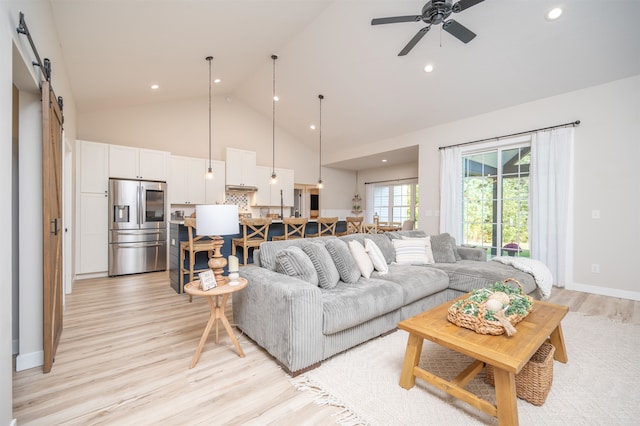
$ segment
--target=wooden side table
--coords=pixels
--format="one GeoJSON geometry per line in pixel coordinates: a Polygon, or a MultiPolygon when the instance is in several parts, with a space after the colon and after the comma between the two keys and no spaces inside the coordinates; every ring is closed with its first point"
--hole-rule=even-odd
{"type": "MultiPolygon", "coordinates": [[[[244,278],[239,278],[239,284],[232,286],[227,284],[218,286],[204,292],[200,287],[200,281],[196,280],[187,284],[184,289],[189,295],[206,297],[210,310],[210,316],[192,361],[190,368],[193,368],[197,363],[201,353],[212,327],[215,322],[215,343],[218,344],[219,339],[218,324],[218,320],[221,321],[240,357],[245,356],[234,334],[230,324],[225,314],[225,306],[230,295],[245,288],[248,281],[244,278]]],[[[226,281],[228,284],[228,277],[226,281]]]]}

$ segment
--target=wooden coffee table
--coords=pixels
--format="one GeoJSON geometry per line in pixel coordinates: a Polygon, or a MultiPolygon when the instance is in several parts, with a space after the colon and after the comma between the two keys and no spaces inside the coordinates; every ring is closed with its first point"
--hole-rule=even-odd
{"type": "Polygon", "coordinates": [[[561,325],[561,321],[569,311],[568,307],[535,300],[531,313],[516,326],[517,333],[511,337],[478,334],[471,330],[454,325],[447,320],[447,310],[455,300],[443,304],[399,323],[398,328],[410,332],[400,379],[400,386],[408,390],[414,386],[417,377],[485,412],[490,415],[498,418],[499,425],[518,425],[518,419],[515,377],[541,345],[548,340],[555,348],[554,359],[564,363],[568,361],[561,325]],[[452,381],[445,380],[425,370],[418,366],[424,338],[440,345],[469,356],[475,360],[452,381]],[[494,366],[496,401],[494,405],[463,388],[484,368],[486,363],[494,366]]]}

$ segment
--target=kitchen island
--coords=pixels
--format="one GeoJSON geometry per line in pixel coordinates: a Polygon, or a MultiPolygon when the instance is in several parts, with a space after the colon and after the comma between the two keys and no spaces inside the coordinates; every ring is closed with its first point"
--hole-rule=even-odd
{"type": "MultiPolygon", "coordinates": [[[[180,255],[180,243],[188,240],[188,231],[182,220],[170,220],[170,226],[169,239],[170,249],[169,264],[170,286],[178,293],[180,293],[180,267],[179,263],[180,255]]],[[[280,236],[284,235],[284,228],[283,221],[278,219],[274,219],[269,227],[268,240],[271,240],[275,236],[280,236]]],[[[232,252],[232,239],[237,238],[242,238],[242,233],[223,236],[224,242],[221,251],[223,257],[228,258],[232,252]]],[[[207,267],[208,259],[206,252],[200,252],[196,254],[196,259],[194,269],[201,269],[207,267]]],[[[307,225],[305,235],[312,236],[317,233],[317,223],[314,219],[310,219],[307,225]]],[[[338,221],[336,228],[336,233],[341,233],[346,231],[346,221],[338,221]]],[[[253,250],[249,254],[248,262],[253,264],[253,250]]],[[[185,254],[185,264],[188,269],[189,259],[188,254],[185,254]]],[[[189,283],[189,274],[184,275],[184,284],[189,283]]],[[[237,253],[238,257],[242,258],[242,250],[240,247],[237,253]]],[[[225,275],[229,272],[225,266],[225,268],[225,275]]]]}

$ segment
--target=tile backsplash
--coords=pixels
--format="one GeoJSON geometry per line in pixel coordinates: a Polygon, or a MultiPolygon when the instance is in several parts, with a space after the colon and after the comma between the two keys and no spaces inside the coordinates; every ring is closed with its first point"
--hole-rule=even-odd
{"type": "Polygon", "coordinates": [[[248,194],[244,193],[232,192],[227,192],[225,195],[225,204],[233,205],[234,204],[238,206],[238,212],[250,212],[249,203],[249,198],[248,194]]]}

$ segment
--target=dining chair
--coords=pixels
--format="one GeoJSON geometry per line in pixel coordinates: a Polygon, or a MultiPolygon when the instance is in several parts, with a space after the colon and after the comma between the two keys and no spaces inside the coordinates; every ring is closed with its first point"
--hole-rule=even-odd
{"type": "Polygon", "coordinates": [[[251,248],[257,248],[263,242],[267,242],[269,227],[272,222],[272,218],[244,218],[241,220],[242,230],[242,237],[232,239],[232,255],[236,255],[237,246],[243,248],[243,265],[247,265],[249,250],[251,248]]]}
{"type": "Polygon", "coordinates": [[[305,234],[306,226],[308,222],[308,218],[292,218],[290,217],[283,220],[284,232],[283,236],[273,236],[271,240],[287,240],[300,238],[304,238],[305,234]]]}
{"type": "MultiPolygon", "coordinates": [[[[213,258],[214,246],[213,240],[208,236],[196,236],[196,218],[184,218],[184,225],[187,229],[189,239],[180,243],[180,293],[184,293],[184,276],[189,273],[189,282],[194,281],[195,275],[210,269],[208,267],[199,269],[195,269],[196,257],[198,252],[208,252],[208,259],[213,258]],[[184,263],[188,254],[188,266],[184,263]]],[[[192,300],[190,295],[190,301],[192,300]]]]}
{"type": "Polygon", "coordinates": [[[338,220],[338,217],[319,217],[316,219],[317,223],[317,234],[314,236],[327,236],[331,235],[336,236],[336,228],[338,220]]]}
{"type": "Polygon", "coordinates": [[[406,220],[402,223],[402,227],[401,230],[413,230],[414,228],[415,221],[413,220],[406,220]]]}
{"type": "Polygon", "coordinates": [[[358,217],[346,217],[346,223],[347,227],[346,232],[347,234],[358,233],[362,233],[362,227],[364,218],[360,216],[358,217]]]}

